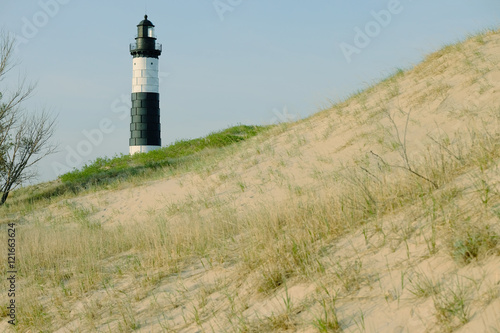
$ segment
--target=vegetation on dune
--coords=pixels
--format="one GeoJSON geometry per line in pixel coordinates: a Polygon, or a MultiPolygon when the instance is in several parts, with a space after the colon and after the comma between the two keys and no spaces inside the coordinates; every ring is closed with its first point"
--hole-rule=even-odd
{"type": "Polygon", "coordinates": [[[123,155],[112,158],[98,158],[93,162],[84,166],[79,170],[75,170],[59,177],[63,183],[74,183],[84,186],[91,184],[105,183],[118,177],[122,178],[141,173],[149,169],[155,169],[161,167],[167,167],[174,168],[180,165],[188,162],[190,157],[199,152],[205,149],[213,149],[225,147],[252,137],[269,128],[269,126],[255,126],[239,125],[217,132],[213,132],[205,137],[188,140],[181,140],[160,149],[146,153],[142,153],[131,155],[123,155]]]}
{"type": "Polygon", "coordinates": [[[73,196],[87,189],[100,188],[139,177],[143,178],[152,177],[153,172],[166,169],[172,173],[179,169],[188,170],[193,167],[196,163],[210,155],[217,154],[219,150],[250,138],[270,129],[272,125],[265,126],[237,125],[218,132],[211,133],[205,137],[187,140],[180,140],[170,145],[151,152],[117,156],[110,158],[99,158],[80,169],[76,169],[61,176],[58,181],[21,188],[12,193],[12,204],[7,203],[6,207],[16,207],[21,202],[27,205],[43,200],[59,198],[67,194],[73,196]]]}
{"type": "MultiPolygon", "coordinates": [[[[127,332],[135,330],[166,332],[196,330],[207,332],[259,332],[292,331],[314,328],[319,332],[370,331],[376,309],[387,309],[387,321],[411,307],[413,321],[422,315],[421,329],[452,332],[479,318],[481,311],[500,301],[500,288],[489,272],[478,270],[483,263],[500,255],[500,198],[498,162],[500,158],[500,108],[490,105],[464,110],[439,110],[444,119],[460,126],[422,134],[426,103],[441,100],[451,88],[445,79],[414,91],[413,100],[402,97],[401,81],[410,81],[443,66],[433,58],[409,72],[400,72],[376,86],[299,123],[272,131],[231,149],[219,149],[266,131],[267,127],[237,126],[201,139],[181,141],[152,153],[101,159],[61,177],[63,186],[95,186],[126,178],[132,185],[151,178],[152,174],[170,178],[169,170],[192,171],[193,176],[175,180],[197,190],[177,200],[159,198],[157,207],[142,212],[148,219],[111,224],[125,215],[105,203],[116,192],[97,194],[97,204],[84,200],[58,200],[51,210],[39,210],[23,222],[17,241],[23,247],[19,257],[19,275],[24,293],[19,297],[19,331],[52,331],[68,329],[127,332]],[[305,154],[328,139],[328,146],[352,140],[362,142],[354,149],[338,148],[350,156],[341,162],[325,153],[305,154]],[[366,132],[346,138],[337,132],[341,121],[352,133],[361,128],[366,132]],[[310,182],[298,182],[288,167],[294,163],[310,182]],[[300,299],[295,287],[309,286],[300,299]],[[244,199],[256,205],[243,206],[244,199]],[[102,218],[101,213],[107,209],[108,217],[102,218]]],[[[437,59],[459,57],[474,76],[483,79],[485,70],[498,64],[489,62],[474,47],[488,42],[488,36],[472,39],[473,46],[445,48],[437,59]]],[[[477,81],[477,94],[488,92],[488,82],[477,81]]],[[[30,211],[37,211],[40,205],[34,202],[30,211]]],[[[26,206],[11,207],[10,214],[26,206]]],[[[0,299],[3,309],[8,300],[0,299]]],[[[449,77],[456,74],[450,66],[449,77]]]]}

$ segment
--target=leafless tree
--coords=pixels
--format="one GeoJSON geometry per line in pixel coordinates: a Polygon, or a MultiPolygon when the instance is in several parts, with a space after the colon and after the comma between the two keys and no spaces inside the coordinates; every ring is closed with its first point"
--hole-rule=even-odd
{"type": "Polygon", "coordinates": [[[0,32],[0,160],[0,205],[4,204],[12,190],[37,175],[31,168],[44,157],[54,152],[56,147],[50,143],[55,127],[55,120],[49,114],[44,111],[37,114],[28,114],[22,104],[30,97],[34,90],[34,85],[26,83],[24,78],[13,86],[9,84],[3,84],[7,74],[16,66],[12,62],[15,41],[8,33],[0,32]]]}

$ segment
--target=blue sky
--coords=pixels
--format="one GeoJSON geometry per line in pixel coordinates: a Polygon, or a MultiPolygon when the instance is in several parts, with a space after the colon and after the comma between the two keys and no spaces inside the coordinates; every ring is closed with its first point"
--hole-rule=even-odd
{"type": "MultiPolygon", "coordinates": [[[[40,180],[55,179],[59,173],[81,165],[98,157],[127,153],[129,132],[128,103],[131,91],[132,61],[127,45],[135,40],[136,25],[142,20],[147,7],[149,18],[156,26],[157,41],[163,44],[163,53],[160,59],[162,140],[164,145],[179,139],[198,137],[235,124],[266,124],[313,114],[330,101],[336,101],[389,75],[399,68],[409,68],[445,44],[453,43],[479,31],[500,26],[500,0],[371,0],[362,1],[334,0],[179,0],[175,1],[145,0],[104,1],[86,0],[42,0],[38,1],[1,1],[0,6],[0,26],[18,37],[16,70],[37,83],[36,94],[24,105],[34,112],[46,108],[57,116],[58,128],[53,140],[59,144],[59,152],[46,158],[39,165],[40,180]]],[[[17,72],[1,83],[0,90],[16,84],[17,72]]]]}

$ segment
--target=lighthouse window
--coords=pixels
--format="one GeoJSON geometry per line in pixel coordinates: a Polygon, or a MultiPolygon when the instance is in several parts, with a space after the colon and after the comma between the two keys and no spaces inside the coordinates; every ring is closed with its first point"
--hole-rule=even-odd
{"type": "Polygon", "coordinates": [[[148,37],[154,37],[154,28],[152,27],[148,27],[148,37]]]}
{"type": "Polygon", "coordinates": [[[151,65],[153,65],[153,62],[151,62],[151,65]]]}

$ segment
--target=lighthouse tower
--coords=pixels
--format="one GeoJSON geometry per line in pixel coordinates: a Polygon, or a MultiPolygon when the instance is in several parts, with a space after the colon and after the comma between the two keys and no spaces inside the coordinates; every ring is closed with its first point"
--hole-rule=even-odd
{"type": "Polygon", "coordinates": [[[129,148],[130,155],[140,152],[146,152],[157,149],[161,147],[161,132],[160,119],[159,96],[159,68],[158,64],[162,49],[162,45],[157,43],[152,22],[148,20],[148,16],[146,14],[143,20],[137,25],[138,31],[135,43],[130,44],[130,52],[133,57],[132,102],[129,148]]]}

